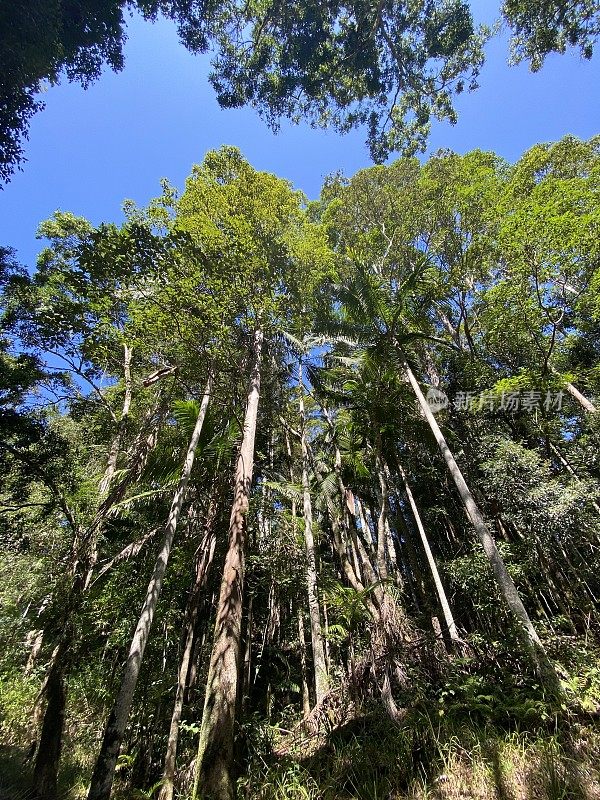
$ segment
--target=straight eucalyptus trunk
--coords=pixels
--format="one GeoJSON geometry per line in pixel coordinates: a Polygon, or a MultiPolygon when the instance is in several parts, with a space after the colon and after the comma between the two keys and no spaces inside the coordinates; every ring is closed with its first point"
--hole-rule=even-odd
{"type": "MultiPolygon", "coordinates": [[[[103,500],[92,522],[85,531],[77,530],[73,544],[71,569],[72,577],[71,585],[64,605],[59,642],[53,652],[40,695],[45,694],[47,700],[34,767],[33,790],[41,798],[50,800],[56,795],[58,770],[67,700],[66,679],[70,670],[72,645],[76,637],[72,619],[84,593],[88,587],[97,556],[96,543],[101,526],[114,501],[105,497],[116,468],[117,459],[130,408],[132,396],[131,363],[132,351],[126,343],[124,349],[124,363],[125,395],[117,430],[109,452],[106,469],[98,491],[103,500]]],[[[39,719],[41,708],[36,700],[34,718],[39,719]]]]}
{"type": "Polygon", "coordinates": [[[246,516],[248,512],[254,462],[254,449],[260,391],[260,369],[263,335],[258,329],[254,336],[254,356],[248,391],[242,442],[235,471],[234,495],[229,525],[228,544],[217,607],[213,644],[210,660],[192,796],[220,800],[233,800],[232,772],[234,728],[240,661],[244,566],[244,558],[246,539],[246,516]]]}
{"type": "Polygon", "coordinates": [[[378,440],[375,461],[375,467],[377,474],[378,483],[376,485],[376,490],[379,507],[379,513],[377,517],[377,548],[376,553],[377,569],[380,581],[386,581],[388,576],[386,556],[387,534],[387,518],[388,488],[384,472],[384,468],[380,453],[380,443],[378,440]]]}
{"type": "Polygon", "coordinates": [[[496,582],[508,608],[516,621],[517,629],[528,652],[538,672],[550,690],[561,694],[559,678],[543,646],[524,606],[514,583],[497,548],[495,541],[453,456],[434,416],[409,365],[405,361],[404,368],[407,377],[414,391],[420,406],[436,440],[456,486],[468,516],[475,529],[491,567],[496,582]]]}
{"type": "Polygon", "coordinates": [[[144,652],[162,585],[181,510],[185,497],[194,461],[196,450],[201,433],[210,397],[213,376],[209,374],[204,395],[188,448],[180,479],[172,502],[163,540],[137,626],[133,636],[120,688],[107,722],[100,752],[93,771],[87,800],[109,800],[118,756],[125,731],[144,652]]]}
{"type": "Polygon", "coordinates": [[[197,560],[195,580],[189,596],[186,612],[186,631],[184,648],[180,662],[176,692],[170,727],[163,771],[163,782],[158,800],[172,800],[173,796],[179,731],[195,637],[202,593],[214,555],[216,536],[214,525],[217,507],[214,495],[210,500],[204,527],[204,533],[197,560]]]}
{"type": "Polygon", "coordinates": [[[99,487],[101,497],[107,493],[116,469],[118,457],[129,414],[132,396],[131,362],[132,358],[132,349],[125,342],[124,347],[124,360],[123,362],[124,370],[125,395],[121,414],[117,425],[117,429],[110,448],[107,466],[99,487]]]}
{"type": "Polygon", "coordinates": [[[591,413],[596,413],[597,410],[594,404],[587,398],[571,383],[567,381],[566,386],[567,390],[571,395],[582,407],[586,412],[591,413]]]}
{"type": "Polygon", "coordinates": [[[300,425],[302,460],[302,477],[304,524],[304,533],[307,564],[306,576],[308,596],[309,613],[311,628],[311,639],[315,677],[315,694],[317,706],[321,703],[329,688],[328,676],[321,624],[321,618],[318,594],[316,558],[313,531],[312,505],[311,500],[308,473],[308,466],[309,456],[306,435],[306,424],[304,404],[304,392],[302,366],[300,361],[298,373],[300,425]]]}
{"type": "Polygon", "coordinates": [[[410,505],[423,546],[432,575],[438,597],[450,637],[453,642],[460,642],[460,638],[456,626],[439,572],[429,544],[427,536],[405,472],[402,466],[398,464],[399,471],[402,479],[406,495],[410,505]]]}
{"type": "Polygon", "coordinates": [[[306,719],[310,714],[311,708],[310,701],[310,697],[307,678],[307,669],[306,646],[304,630],[304,626],[302,609],[298,609],[297,615],[298,617],[298,627],[300,651],[301,672],[303,715],[306,719]]]}

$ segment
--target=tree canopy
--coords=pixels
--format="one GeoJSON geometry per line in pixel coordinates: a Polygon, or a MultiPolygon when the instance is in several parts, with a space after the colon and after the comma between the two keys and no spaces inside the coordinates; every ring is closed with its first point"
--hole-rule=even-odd
{"type": "MultiPolygon", "coordinates": [[[[4,6],[0,10],[0,178],[6,182],[25,159],[24,142],[32,115],[43,106],[40,89],[65,77],[86,87],[98,78],[105,66],[117,71],[122,69],[127,16],[137,12],[150,21],[162,15],[176,22],[182,44],[193,53],[212,52],[211,82],[222,108],[250,105],[276,130],[282,118],[305,119],[315,126],[331,126],[341,132],[364,126],[371,158],[381,163],[393,152],[409,154],[425,148],[432,119],[456,121],[454,97],[466,89],[475,89],[484,58],[483,46],[491,30],[475,24],[471,8],[465,0],[383,0],[375,4],[361,2],[247,2],[218,4],[189,0],[57,0],[4,6]]],[[[588,59],[598,34],[599,4],[590,0],[575,2],[540,0],[534,3],[509,0],[502,7],[502,15],[513,31],[513,55],[516,60],[528,59],[533,69],[539,69],[548,53],[577,45],[588,59]]]]}
{"type": "Polygon", "coordinates": [[[569,138],[532,148],[512,165],[490,152],[438,153],[423,164],[412,157],[326,180],[318,201],[309,202],[284,179],[254,169],[235,147],[212,151],[193,169],[180,196],[169,184],[145,208],[128,204],[124,223],[94,225],[70,212],[58,212],[39,227],[45,244],[31,275],[2,251],[0,510],[2,764],[14,789],[31,788],[38,798],[161,796],[232,798],[425,796],[443,774],[455,792],[469,792],[466,776],[479,769],[482,797],[496,796],[498,768],[536,797],[592,797],[600,784],[595,758],[600,698],[598,604],[600,266],[597,254],[599,141],[569,138]]]}

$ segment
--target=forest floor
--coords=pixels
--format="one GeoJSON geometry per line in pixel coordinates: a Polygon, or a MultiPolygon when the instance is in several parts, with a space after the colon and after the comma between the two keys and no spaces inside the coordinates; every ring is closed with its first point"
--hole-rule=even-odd
{"type": "Polygon", "coordinates": [[[458,722],[411,714],[401,726],[375,713],[355,718],[321,736],[281,736],[273,749],[271,760],[258,758],[240,783],[240,797],[263,800],[600,800],[600,729],[595,721],[549,721],[543,729],[510,730],[466,720],[458,722]]]}
{"type": "MultiPolygon", "coordinates": [[[[247,765],[238,783],[238,800],[600,800],[600,725],[592,719],[546,719],[545,724],[511,729],[468,718],[450,720],[411,710],[401,725],[384,716],[380,708],[352,712],[343,724],[321,725],[318,733],[307,731],[303,725],[284,730],[257,720],[248,723],[244,734],[247,765]]],[[[30,800],[28,790],[31,765],[25,749],[0,743],[0,800],[30,800]]],[[[61,800],[83,800],[85,793],[81,753],[72,764],[70,750],[63,757],[61,800]]],[[[159,790],[118,793],[119,800],[138,800],[156,797],[159,790]]],[[[179,800],[187,800],[185,790],[176,795],[179,800]]]]}

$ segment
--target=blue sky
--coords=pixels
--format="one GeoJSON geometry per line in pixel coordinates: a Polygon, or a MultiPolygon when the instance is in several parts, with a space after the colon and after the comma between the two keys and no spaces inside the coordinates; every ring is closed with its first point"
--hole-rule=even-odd
{"type": "MultiPolygon", "coordinates": [[[[237,145],[256,168],[268,170],[289,179],[312,199],[318,195],[324,176],[339,169],[349,175],[370,164],[362,130],[346,136],[285,124],[275,136],[251,109],[221,111],[207,79],[209,58],[192,56],[180,45],[173,25],[163,20],[153,25],[133,18],[129,27],[125,70],[116,75],[108,71],[87,92],[72,83],[50,88],[45,94],[46,109],[34,118],[26,151],[28,162],[0,194],[0,244],[14,247],[21,262],[31,268],[41,245],[34,237],[38,223],[60,208],[86,217],[94,223],[122,220],[121,204],[128,197],[141,204],[160,193],[159,179],[165,177],[181,188],[192,164],[201,161],[206,151],[224,144],[237,145]]],[[[600,55],[587,63],[577,53],[550,57],[540,73],[530,74],[526,65],[507,67],[507,37],[498,37],[488,45],[488,58],[481,75],[479,91],[458,98],[459,122],[455,127],[435,123],[428,153],[443,147],[462,152],[477,148],[493,150],[512,162],[536,142],[555,140],[568,133],[587,139],[600,131],[599,95],[600,55]]],[[[482,19],[491,20],[499,4],[490,0],[474,0],[473,7],[482,19]]]]}

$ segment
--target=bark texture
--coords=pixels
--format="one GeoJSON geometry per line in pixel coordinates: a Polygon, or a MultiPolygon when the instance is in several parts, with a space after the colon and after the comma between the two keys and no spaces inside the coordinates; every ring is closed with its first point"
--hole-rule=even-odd
{"type": "Polygon", "coordinates": [[[313,531],[312,507],[308,473],[309,461],[309,453],[306,432],[306,423],[304,403],[304,392],[302,366],[300,361],[298,374],[300,425],[302,460],[302,478],[305,548],[307,563],[306,574],[313,660],[315,679],[315,696],[317,706],[321,703],[328,690],[328,676],[323,639],[318,592],[316,558],[313,531]]]}
{"type": "Polygon", "coordinates": [[[163,783],[158,800],[172,800],[173,796],[178,742],[181,718],[194,646],[194,642],[203,589],[206,584],[210,566],[213,560],[216,541],[216,532],[214,528],[214,520],[217,508],[214,496],[210,502],[204,526],[204,531],[197,558],[195,579],[188,600],[186,611],[185,641],[178,672],[178,678],[163,771],[163,783]]]}
{"type": "Polygon", "coordinates": [[[499,552],[494,539],[473,497],[418,383],[409,365],[405,362],[404,367],[406,375],[414,391],[420,406],[442,453],[465,508],[468,517],[475,529],[490,565],[501,594],[514,618],[523,642],[538,672],[552,691],[560,693],[560,682],[525,608],[514,583],[499,552]]]}
{"type": "Polygon", "coordinates": [[[402,466],[398,464],[406,495],[410,505],[432,575],[433,580],[449,634],[452,642],[461,642],[457,629],[437,566],[429,544],[427,536],[405,472],[402,466]]]}
{"type": "Polygon", "coordinates": [[[209,668],[192,797],[219,800],[233,800],[231,772],[233,757],[234,726],[240,663],[244,565],[246,537],[246,516],[248,511],[254,461],[254,448],[260,392],[260,369],[263,335],[258,329],[254,337],[254,356],[248,391],[242,442],[235,471],[234,494],[229,526],[228,544],[218,602],[214,636],[209,668]]]}
{"type": "Polygon", "coordinates": [[[87,800],[109,800],[117,761],[127,722],[145,648],[153,620],[181,510],[184,501],[191,472],[210,397],[212,379],[209,375],[205,392],[193,432],[189,444],[181,476],[172,502],[164,537],[150,582],[137,626],[133,636],[120,688],[112,710],[108,719],[100,752],[93,771],[87,800]]]}

